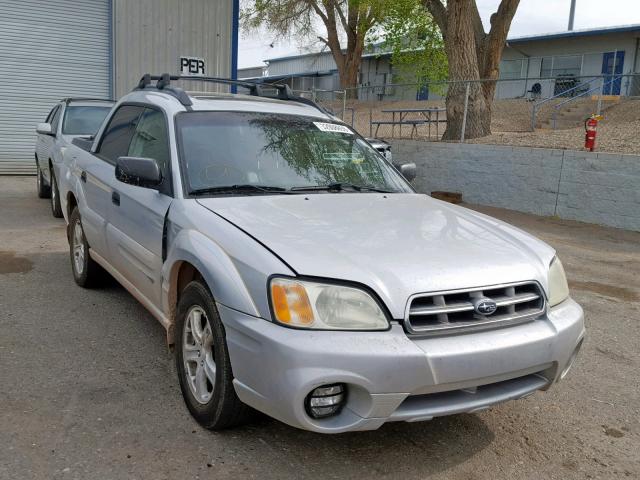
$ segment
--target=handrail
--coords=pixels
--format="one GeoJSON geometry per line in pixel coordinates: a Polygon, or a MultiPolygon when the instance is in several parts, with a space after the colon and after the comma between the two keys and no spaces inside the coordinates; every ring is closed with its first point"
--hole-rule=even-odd
{"type": "Polygon", "coordinates": [[[597,80],[602,77],[595,77],[583,83],[580,83],[571,89],[565,90],[560,93],[539,102],[535,102],[532,107],[531,126],[531,131],[535,131],[536,114],[540,107],[545,104],[557,98],[564,96],[569,92],[582,88],[587,85],[597,80]]]}
{"type": "MultiPolygon", "coordinates": [[[[578,95],[568,99],[554,106],[553,121],[553,130],[557,129],[556,128],[557,118],[557,114],[560,107],[577,99],[587,95],[600,89],[601,93],[600,96],[602,96],[602,91],[603,93],[606,85],[612,84],[617,81],[622,79],[622,74],[616,78],[616,76],[610,80],[606,82],[603,81],[600,85],[586,91],[578,95]]],[[[601,108],[598,106],[598,110],[601,108]]],[[[597,114],[601,113],[598,111],[597,114]]]]}

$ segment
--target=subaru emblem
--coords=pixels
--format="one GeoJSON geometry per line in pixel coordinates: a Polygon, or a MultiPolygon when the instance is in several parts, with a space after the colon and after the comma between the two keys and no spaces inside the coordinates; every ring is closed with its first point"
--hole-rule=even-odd
{"type": "Polygon", "coordinates": [[[473,303],[474,309],[477,314],[483,315],[487,316],[493,314],[497,310],[497,306],[496,302],[490,299],[485,297],[474,299],[473,303]]]}

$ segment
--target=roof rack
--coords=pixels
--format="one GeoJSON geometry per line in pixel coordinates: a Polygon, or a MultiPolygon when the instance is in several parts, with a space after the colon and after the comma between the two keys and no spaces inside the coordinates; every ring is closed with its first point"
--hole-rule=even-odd
{"type": "Polygon", "coordinates": [[[295,95],[287,84],[281,85],[260,83],[216,77],[200,76],[191,76],[171,75],[167,73],[158,76],[147,73],[143,76],[134,90],[142,90],[146,88],[155,88],[159,90],[165,91],[175,97],[185,106],[192,106],[192,101],[188,94],[180,88],[171,85],[171,80],[179,80],[202,81],[221,84],[240,86],[249,90],[249,95],[261,97],[292,101],[312,106],[326,114],[331,114],[327,110],[309,99],[295,95]],[[278,92],[276,96],[264,94],[263,87],[274,88],[278,92]],[[150,85],[153,80],[157,81],[155,85],[150,85]]]}
{"type": "Polygon", "coordinates": [[[114,102],[114,100],[112,99],[99,98],[83,97],[67,97],[60,100],[63,102],[67,104],[67,106],[70,102],[75,101],[97,101],[110,102],[114,102]]]}

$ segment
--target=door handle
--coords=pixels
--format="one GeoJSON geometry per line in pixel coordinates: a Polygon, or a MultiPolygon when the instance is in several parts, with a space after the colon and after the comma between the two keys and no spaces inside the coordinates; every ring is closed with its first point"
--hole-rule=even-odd
{"type": "Polygon", "coordinates": [[[116,206],[120,206],[120,195],[118,192],[114,191],[112,193],[111,200],[112,198],[112,203],[116,205],[116,206]]]}
{"type": "Polygon", "coordinates": [[[82,171],[80,177],[81,181],[85,183],[86,183],[87,179],[86,171],[82,171]]]}

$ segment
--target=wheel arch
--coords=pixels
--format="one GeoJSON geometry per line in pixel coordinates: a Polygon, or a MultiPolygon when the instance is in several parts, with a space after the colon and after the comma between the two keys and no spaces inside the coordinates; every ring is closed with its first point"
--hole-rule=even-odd
{"type": "Polygon", "coordinates": [[[169,325],[167,333],[169,344],[173,343],[173,332],[180,294],[189,283],[194,280],[201,280],[209,290],[215,301],[233,309],[238,310],[253,316],[259,316],[259,311],[252,298],[244,282],[231,259],[218,244],[197,231],[182,231],[174,241],[163,269],[163,306],[169,320],[169,325]]]}

